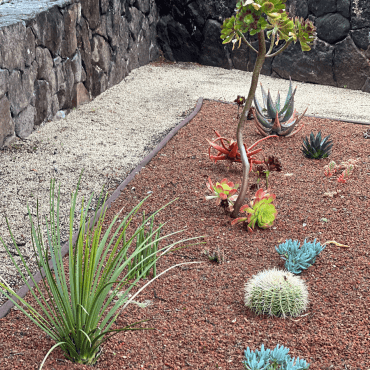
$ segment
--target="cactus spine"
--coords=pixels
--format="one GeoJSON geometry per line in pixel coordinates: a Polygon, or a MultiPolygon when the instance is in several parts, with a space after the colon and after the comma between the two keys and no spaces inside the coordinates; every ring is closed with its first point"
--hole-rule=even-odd
{"type": "Polygon", "coordinates": [[[263,271],[252,277],[245,287],[245,305],[258,314],[268,314],[272,316],[283,317],[291,316],[293,317],[297,316],[306,310],[308,302],[308,292],[304,282],[300,277],[294,275],[287,271],[279,270],[273,269],[263,271]]]}

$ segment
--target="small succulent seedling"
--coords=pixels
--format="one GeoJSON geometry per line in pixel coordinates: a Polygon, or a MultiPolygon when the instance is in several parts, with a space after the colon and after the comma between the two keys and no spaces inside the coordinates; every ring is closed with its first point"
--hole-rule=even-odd
{"type": "Polygon", "coordinates": [[[211,262],[214,262],[220,264],[224,263],[225,257],[224,251],[221,251],[218,246],[217,250],[216,250],[212,253],[211,254],[209,250],[204,250],[203,252],[208,258],[211,262]]]}
{"type": "Polygon", "coordinates": [[[304,282],[300,277],[294,275],[288,271],[279,270],[275,269],[263,271],[252,277],[245,287],[245,305],[257,314],[266,314],[279,317],[297,316],[307,309],[308,301],[308,292],[304,282]]]}
{"type": "Polygon", "coordinates": [[[265,158],[264,159],[262,163],[262,164],[256,166],[256,170],[254,171],[257,175],[257,184],[252,184],[250,187],[251,190],[257,189],[258,191],[259,187],[259,184],[260,180],[264,178],[266,182],[266,188],[268,188],[268,179],[271,172],[271,171],[275,171],[279,172],[282,171],[282,168],[280,160],[276,157],[274,156],[270,156],[265,158]]]}
{"type": "Polygon", "coordinates": [[[274,369],[287,370],[304,370],[309,369],[309,365],[304,359],[292,358],[288,354],[290,349],[283,346],[278,345],[272,350],[268,349],[264,349],[263,343],[260,350],[251,351],[249,347],[244,352],[246,360],[242,362],[247,370],[262,370],[266,369],[270,370],[274,369]]]}
{"type": "Polygon", "coordinates": [[[333,144],[331,140],[329,140],[330,136],[331,135],[327,135],[323,140],[321,136],[321,130],[316,136],[311,132],[310,136],[305,138],[303,142],[302,149],[303,154],[308,158],[313,159],[317,159],[326,158],[330,155],[333,144]]]}
{"type": "Polygon", "coordinates": [[[289,271],[295,274],[300,274],[304,268],[306,269],[315,263],[316,258],[325,248],[325,246],[321,246],[321,244],[315,240],[311,243],[304,240],[303,244],[300,248],[300,244],[298,240],[294,240],[288,239],[285,243],[281,244],[277,247],[274,248],[285,262],[285,268],[289,271]]]}

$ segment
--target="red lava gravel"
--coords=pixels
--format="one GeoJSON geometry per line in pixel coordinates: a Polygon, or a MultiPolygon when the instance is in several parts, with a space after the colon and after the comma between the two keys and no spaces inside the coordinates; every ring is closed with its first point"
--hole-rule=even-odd
{"type": "MultiPolygon", "coordinates": [[[[118,317],[115,329],[145,318],[152,319],[141,327],[155,329],[144,331],[121,332],[110,339],[102,348],[102,355],[93,369],[243,369],[244,350],[249,346],[251,350],[260,349],[261,345],[272,349],[278,344],[289,347],[291,356],[304,358],[313,370],[339,369],[370,370],[369,297],[370,264],[369,250],[370,142],[363,138],[364,126],[323,119],[303,118],[304,128],[292,138],[270,138],[257,146],[264,150],[256,156],[276,156],[281,160],[282,172],[270,172],[269,187],[276,196],[277,216],[272,228],[264,230],[257,228],[250,234],[241,223],[231,227],[230,215],[215,204],[215,200],[205,201],[205,195],[210,195],[205,183],[209,177],[215,182],[225,178],[237,183],[241,181],[241,164],[220,161],[215,164],[208,157],[208,139],[215,139],[215,129],[224,137],[235,139],[237,121],[237,105],[204,100],[201,110],[189,124],[185,126],[133,180],[107,212],[106,226],[123,206],[125,212],[130,210],[149,193],[153,192],[142,208],[147,214],[154,211],[173,199],[179,198],[156,217],[156,223],[167,222],[161,235],[179,230],[185,230],[169,240],[199,236],[205,244],[192,245],[164,256],[157,263],[158,273],[177,263],[201,261],[201,264],[189,264],[174,268],[156,280],[138,297],[138,301],[152,303],[145,308],[132,304],[118,317]],[[301,316],[286,319],[266,316],[258,316],[244,305],[244,285],[252,276],[265,269],[284,268],[284,262],[274,249],[287,239],[312,241],[316,238],[321,243],[334,240],[344,246],[328,244],[315,263],[300,275],[307,285],[309,296],[309,307],[301,316]],[[331,157],[315,161],[304,157],[301,151],[303,139],[312,132],[322,131],[323,138],[330,134],[334,144],[331,157]],[[324,166],[333,160],[339,163],[351,159],[357,160],[354,171],[346,183],[338,183],[336,174],[329,178],[324,176],[324,166]],[[219,249],[224,255],[223,263],[211,262],[207,256],[219,249]]],[[[19,311],[14,309],[0,321],[0,369],[37,369],[45,355],[54,343],[19,311]]],[[[90,369],[65,360],[61,351],[57,348],[47,360],[44,369],[90,369]]],[[[247,121],[244,137],[248,147],[262,137],[257,133],[253,121],[247,121]]],[[[256,175],[251,173],[250,183],[256,183],[256,175]]],[[[249,190],[248,200],[255,194],[249,190]]],[[[32,302],[29,294],[25,297],[32,302]]]]}

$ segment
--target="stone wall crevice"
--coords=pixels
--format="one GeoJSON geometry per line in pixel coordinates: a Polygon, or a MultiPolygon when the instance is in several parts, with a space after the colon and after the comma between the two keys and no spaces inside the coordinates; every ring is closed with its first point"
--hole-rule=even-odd
{"type": "Polygon", "coordinates": [[[20,7],[12,7],[7,4],[1,4],[2,13],[7,15],[0,19],[0,149],[12,142],[16,136],[22,139],[27,138],[37,126],[58,116],[64,116],[56,113],[62,109],[66,114],[72,108],[89,101],[110,87],[118,83],[135,68],[147,64],[159,56],[159,50],[156,40],[156,28],[159,18],[155,0],[57,0],[52,4],[46,0],[15,0],[20,7]],[[45,8],[39,12],[32,10],[32,1],[37,9],[41,1],[45,8]],[[27,1],[27,7],[22,8],[23,1],[27,1]]]}

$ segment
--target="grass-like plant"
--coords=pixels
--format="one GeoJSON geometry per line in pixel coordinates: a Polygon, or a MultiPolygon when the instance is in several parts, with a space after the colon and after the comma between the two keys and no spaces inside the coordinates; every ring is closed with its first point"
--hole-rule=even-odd
{"type": "MultiPolygon", "coordinates": [[[[37,205],[37,228],[34,224],[29,206],[28,211],[31,225],[32,241],[43,284],[37,284],[13,236],[7,218],[6,220],[11,237],[22,262],[18,264],[14,259],[3,239],[0,239],[23,281],[28,287],[35,301],[34,307],[16,294],[8,284],[0,277],[0,291],[9,299],[33,322],[56,342],[46,355],[39,369],[41,369],[50,353],[59,345],[66,358],[76,363],[87,364],[95,364],[101,352],[101,345],[117,332],[144,329],[136,326],[146,320],[142,320],[123,328],[111,329],[120,314],[135,298],[149,284],[167,271],[182,264],[175,265],[164,271],[152,279],[131,296],[128,295],[140,278],[146,275],[160,256],[170,251],[176,245],[186,240],[179,240],[140,259],[141,264],[139,273],[135,273],[135,280],[128,282],[132,269],[131,262],[138,256],[143,254],[143,250],[152,244],[180,232],[178,231],[159,238],[158,233],[163,225],[141,238],[145,223],[154,219],[155,215],[165,206],[155,212],[137,228],[131,237],[127,237],[126,232],[132,219],[147,198],[143,200],[122,220],[112,236],[113,228],[117,223],[118,215],[116,215],[103,236],[102,231],[106,211],[105,200],[99,219],[96,210],[94,220],[99,220],[93,229],[88,221],[87,213],[93,196],[89,198],[86,207],[82,201],[78,236],[75,246],[72,242],[72,237],[77,195],[81,177],[72,198],[72,203],[70,211],[70,228],[68,269],[64,268],[61,252],[61,240],[59,215],[60,199],[60,185],[56,205],[54,193],[55,181],[51,179],[49,220],[45,218],[47,230],[47,244],[43,241],[41,224],[37,205]],[[141,241],[127,259],[127,252],[133,240],[138,236],[141,241]],[[36,288],[32,289],[28,280],[29,276],[36,288]],[[152,236],[156,236],[152,242],[152,236]]],[[[101,205],[103,191],[98,201],[101,205]]]]}

